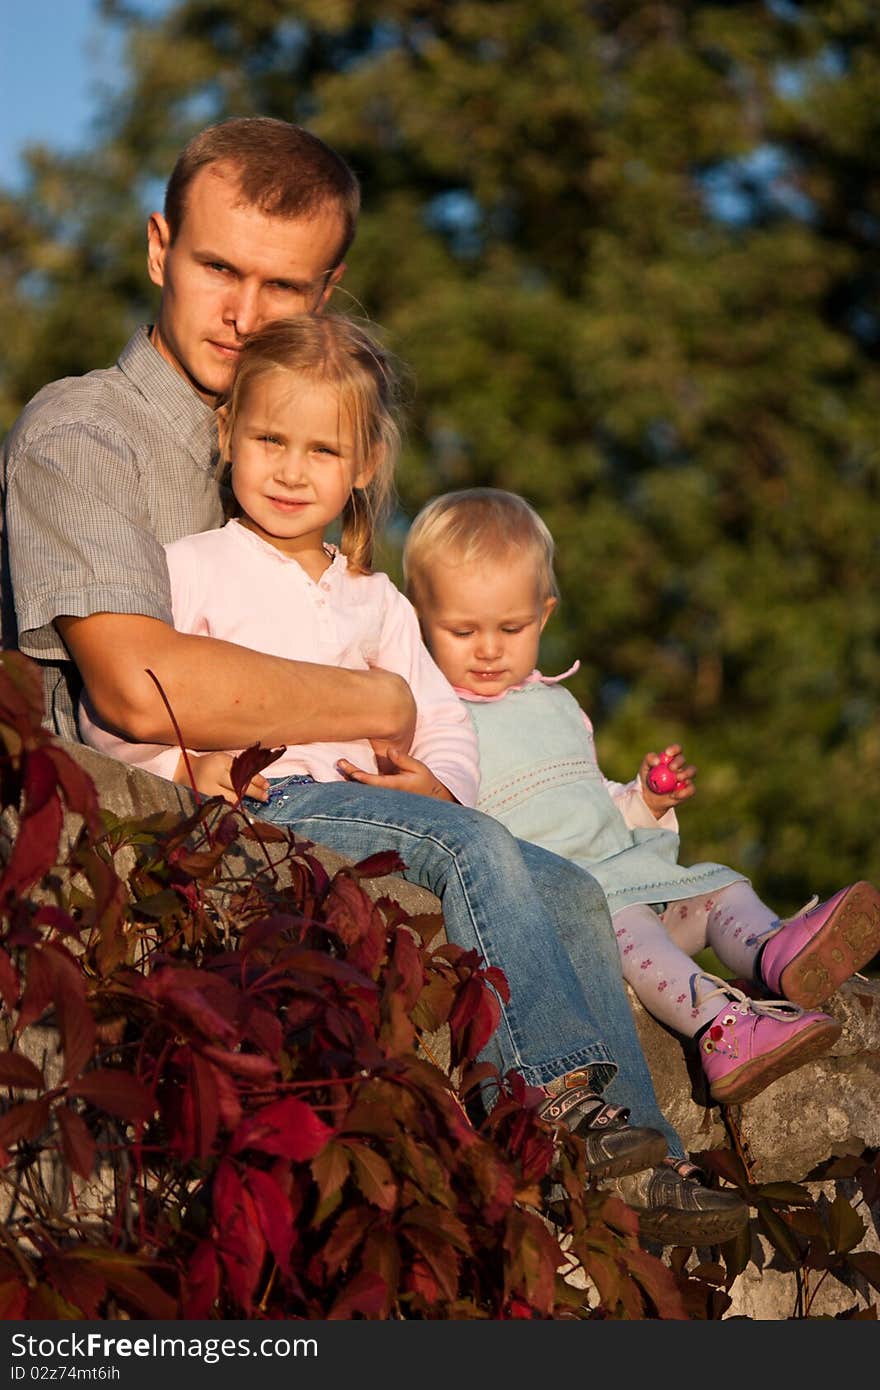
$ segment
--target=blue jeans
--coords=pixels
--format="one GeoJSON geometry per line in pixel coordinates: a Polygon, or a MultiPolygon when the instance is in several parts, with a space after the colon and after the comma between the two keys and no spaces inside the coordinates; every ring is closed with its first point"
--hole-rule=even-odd
{"type": "Polygon", "coordinates": [[[441,900],[447,937],[505,971],[512,997],[483,1056],[504,1071],[516,1069],[533,1085],[541,1085],[577,1068],[589,1067],[606,1099],[629,1106],[633,1123],[660,1129],[677,1157],[684,1153],[679,1137],[660,1112],[623,983],[619,955],[604,895],[594,879],[581,868],[527,842],[515,839],[500,823],[480,812],[435,799],[352,783],[305,783],[295,777],[271,782],[269,803],[245,799],[249,814],[293,828],[299,836],[328,846],[355,862],[384,849],[396,850],[406,866],[403,876],[433,892],[441,900]]]}

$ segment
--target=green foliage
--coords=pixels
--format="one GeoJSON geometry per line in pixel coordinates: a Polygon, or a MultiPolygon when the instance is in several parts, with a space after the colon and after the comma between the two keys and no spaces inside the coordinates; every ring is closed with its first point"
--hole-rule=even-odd
{"type": "Polygon", "coordinates": [[[363,179],[366,209],[342,291],[388,329],[391,344],[413,369],[414,393],[401,491],[404,519],[435,491],[482,482],[521,490],[540,510],[558,538],[563,607],[545,637],[544,666],[556,670],[581,657],[575,691],[597,720],[604,771],[629,778],[645,750],[679,739],[701,771],[699,800],[683,820],[683,858],[725,861],[750,874],[762,896],[783,912],[857,877],[880,878],[880,849],[867,811],[880,771],[875,698],[880,674],[879,611],[871,592],[880,535],[880,456],[877,441],[880,12],[866,2],[581,4],[570,0],[247,0],[177,0],[162,19],[140,17],[136,3],[104,0],[103,13],[127,35],[126,83],[104,112],[93,151],[79,157],[34,154],[24,195],[0,198],[0,323],[9,352],[0,374],[0,424],[46,379],[111,361],[132,323],[148,313],[142,221],[186,136],[210,119],[255,111],[303,121],[339,147],[363,179]]]}

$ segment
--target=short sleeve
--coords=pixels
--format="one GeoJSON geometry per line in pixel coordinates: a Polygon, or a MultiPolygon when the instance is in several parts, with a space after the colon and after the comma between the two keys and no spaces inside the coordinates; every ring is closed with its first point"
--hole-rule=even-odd
{"type": "Polygon", "coordinates": [[[59,615],[86,616],[99,612],[138,614],[172,622],[171,602],[164,552],[150,526],[139,459],[122,434],[99,425],[79,423],[60,424],[22,442],[8,463],[6,509],[10,568],[21,649],[33,656],[57,659],[67,656],[52,624],[59,615]]]}

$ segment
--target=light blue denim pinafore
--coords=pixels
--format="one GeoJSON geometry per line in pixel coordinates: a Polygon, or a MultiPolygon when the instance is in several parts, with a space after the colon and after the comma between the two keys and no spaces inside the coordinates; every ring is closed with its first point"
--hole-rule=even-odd
{"type": "Polygon", "coordinates": [[[534,682],[510,691],[500,700],[466,702],[479,738],[481,779],[478,809],[498,819],[518,837],[537,844],[587,869],[604,889],[612,913],[632,904],[663,904],[710,893],[745,876],[715,863],[699,863],[688,867],[678,866],[679,835],[663,827],[629,829],[606,787],[597,763],[593,737],[573,696],[559,685],[534,682]]]}

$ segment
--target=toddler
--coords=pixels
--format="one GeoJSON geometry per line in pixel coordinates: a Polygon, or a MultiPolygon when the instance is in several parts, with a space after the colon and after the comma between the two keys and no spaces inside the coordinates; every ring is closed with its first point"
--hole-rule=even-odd
{"type": "Polygon", "coordinates": [[[711,1099],[728,1105],[750,1099],[776,1078],[827,1051],[841,1033],[840,1023],[815,1009],[880,949],[880,895],[870,883],[859,882],[783,921],[757,897],[744,875],[714,862],[680,866],[675,807],[693,796],[695,771],[676,744],[644,757],[635,780],[624,786],[605,780],[597,764],[591,722],[559,682],[578,668],[549,678],[536,669],[540,635],[557,602],[552,537],[526,501],[505,491],[478,488],[440,496],[422,509],[409,532],[404,555],[406,586],[419,614],[425,639],[437,663],[469,708],[479,740],[481,773],[478,807],[499,819],[516,834],[581,864],[600,882],[608,899],[625,978],[648,1010],[669,1027],[696,1040],[711,1099]],[[691,956],[708,945],[735,975],[753,980],[775,998],[759,1001],[697,967],[691,956]]]}

